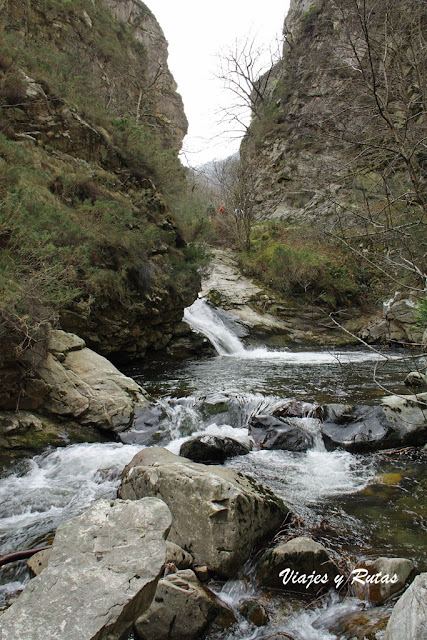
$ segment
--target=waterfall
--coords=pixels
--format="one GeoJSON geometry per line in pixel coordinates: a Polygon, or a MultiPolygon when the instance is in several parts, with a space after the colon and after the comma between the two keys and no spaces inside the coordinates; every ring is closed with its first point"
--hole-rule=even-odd
{"type": "Polygon", "coordinates": [[[214,346],[218,354],[224,356],[241,356],[245,354],[246,350],[239,338],[227,327],[212,307],[208,305],[205,299],[201,298],[194,302],[192,306],[185,309],[184,314],[184,319],[190,326],[193,330],[206,336],[214,346]]]}
{"type": "Polygon", "coordinates": [[[342,351],[338,350],[318,351],[304,351],[292,352],[287,349],[273,351],[264,346],[246,349],[239,337],[224,323],[216,309],[203,298],[200,298],[184,311],[184,320],[194,331],[207,337],[216,350],[219,356],[236,357],[243,359],[261,359],[280,360],[284,362],[300,364],[328,364],[332,363],[339,364],[372,360],[385,360],[390,358],[371,351],[342,351]]]}

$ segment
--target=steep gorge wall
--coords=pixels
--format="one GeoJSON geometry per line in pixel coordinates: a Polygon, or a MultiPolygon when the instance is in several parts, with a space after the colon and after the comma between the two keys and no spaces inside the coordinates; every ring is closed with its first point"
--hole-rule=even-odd
{"type": "Polygon", "coordinates": [[[167,42],[154,16],[144,4],[136,0],[82,0],[72,3],[55,0],[39,0],[32,4],[19,0],[5,4],[0,11],[1,43],[0,52],[0,188],[3,205],[0,215],[0,340],[2,349],[0,358],[1,408],[10,410],[32,404],[37,391],[31,381],[50,325],[76,333],[101,355],[116,354],[125,360],[144,356],[150,350],[164,349],[177,336],[183,336],[182,312],[196,297],[201,282],[170,211],[167,194],[186,182],[177,154],[188,126],[181,99],[167,64],[167,42]]]}

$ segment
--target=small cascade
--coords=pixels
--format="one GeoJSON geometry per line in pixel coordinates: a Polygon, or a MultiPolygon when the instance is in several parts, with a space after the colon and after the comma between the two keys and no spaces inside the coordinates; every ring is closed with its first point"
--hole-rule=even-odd
{"type": "Polygon", "coordinates": [[[219,355],[228,356],[233,356],[244,355],[246,351],[241,341],[225,324],[213,308],[209,305],[205,299],[200,298],[184,311],[184,319],[190,326],[193,330],[206,336],[214,346],[219,355]]]}
{"type": "Polygon", "coordinates": [[[329,351],[306,351],[292,352],[287,349],[277,350],[271,350],[266,347],[246,348],[240,339],[223,321],[216,309],[203,298],[200,298],[184,311],[184,319],[194,331],[203,335],[212,343],[219,356],[223,356],[253,360],[279,360],[285,363],[306,364],[342,364],[350,362],[361,362],[371,360],[386,360],[387,358],[376,351],[362,351],[346,352],[337,350],[329,351]]]}

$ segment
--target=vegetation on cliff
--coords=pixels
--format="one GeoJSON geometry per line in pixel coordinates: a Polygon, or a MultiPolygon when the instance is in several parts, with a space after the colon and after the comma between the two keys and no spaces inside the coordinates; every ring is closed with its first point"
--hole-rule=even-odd
{"type": "Polygon", "coordinates": [[[21,0],[3,4],[0,15],[1,46],[0,51],[0,338],[4,360],[42,339],[48,322],[76,332],[103,353],[124,352],[129,356],[143,355],[149,345],[160,349],[172,336],[174,323],[180,322],[183,308],[195,298],[199,284],[193,249],[187,246],[174,221],[171,206],[183,209],[188,198],[184,170],[176,155],[187,125],[182,105],[166,63],[166,42],[151,12],[142,3],[124,0],[119,2],[80,0],[76,1],[38,0],[32,3],[21,0]],[[151,42],[145,42],[145,20],[156,33],[159,50],[150,50],[151,42]]]}
{"type": "MultiPolygon", "coordinates": [[[[253,81],[251,94],[246,89],[247,68],[238,63],[233,68],[237,89],[252,111],[252,120],[241,147],[241,161],[245,171],[255,175],[251,182],[252,198],[258,209],[251,224],[273,218],[275,231],[255,230],[242,259],[246,268],[279,291],[303,295],[331,307],[379,301],[389,297],[391,287],[421,300],[425,297],[426,285],[425,243],[426,237],[427,170],[425,148],[427,65],[425,1],[416,0],[371,2],[367,0],[337,0],[333,2],[292,0],[290,12],[285,24],[285,41],[282,59],[257,82],[253,81]]],[[[240,60],[245,61],[244,43],[240,60]]]]}

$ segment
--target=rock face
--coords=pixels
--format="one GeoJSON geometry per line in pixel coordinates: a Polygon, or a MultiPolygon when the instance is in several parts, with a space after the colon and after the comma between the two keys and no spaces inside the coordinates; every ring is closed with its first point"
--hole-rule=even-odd
{"type": "Polygon", "coordinates": [[[50,352],[37,373],[49,390],[43,408],[47,412],[56,416],[71,417],[83,424],[88,424],[101,429],[120,431],[129,427],[132,423],[136,406],[148,405],[147,397],[139,385],[123,374],[105,358],[85,347],[84,342],[77,336],[60,331],[51,331],[50,352]]]}
{"type": "Polygon", "coordinates": [[[279,449],[298,452],[305,451],[312,447],[314,441],[311,435],[298,426],[298,418],[290,418],[286,421],[272,416],[266,416],[260,415],[250,419],[249,424],[249,432],[255,443],[263,449],[279,449]]]}
{"type": "Polygon", "coordinates": [[[427,573],[423,573],[418,576],[400,598],[394,608],[386,629],[385,640],[424,640],[427,636],[427,611],[426,607],[427,597],[427,573]]]}
{"type": "Polygon", "coordinates": [[[421,343],[423,338],[423,329],[417,325],[417,302],[411,299],[401,298],[396,294],[397,299],[384,304],[383,309],[382,316],[371,321],[361,333],[361,337],[368,342],[376,343],[381,342],[412,343],[410,342],[421,343]]]}
{"type": "Polygon", "coordinates": [[[168,132],[167,139],[179,150],[188,128],[188,122],[184,112],[182,98],[176,91],[177,85],[167,65],[168,53],[168,45],[162,30],[154,15],[143,3],[136,0],[103,0],[104,4],[109,8],[116,19],[129,25],[133,31],[135,39],[145,46],[147,54],[146,79],[147,83],[152,86],[152,98],[153,108],[164,120],[164,130],[168,132]]]}
{"type": "Polygon", "coordinates": [[[150,607],[166,558],[166,539],[171,523],[171,515],[167,506],[160,500],[152,498],[137,501],[98,501],[85,513],[60,525],[56,534],[48,566],[42,573],[28,584],[19,598],[1,617],[3,640],[57,640],[62,637],[73,640],[119,640],[131,627],[136,617],[150,607]]]}
{"type": "Polygon", "coordinates": [[[261,583],[265,586],[290,591],[296,591],[315,595],[323,590],[329,590],[334,584],[333,579],[340,574],[338,568],[332,560],[323,546],[307,537],[299,537],[278,545],[263,555],[259,563],[258,574],[261,583]],[[310,582],[296,581],[304,574],[309,577],[313,572],[318,575],[325,576],[324,581],[310,582]],[[278,574],[283,571],[288,572],[283,575],[278,574]]]}
{"type": "Polygon", "coordinates": [[[360,582],[353,579],[353,583],[357,596],[363,600],[368,600],[376,605],[382,605],[394,594],[402,591],[406,583],[414,573],[415,567],[412,561],[404,558],[391,558],[381,557],[370,563],[363,563],[355,567],[356,571],[360,570],[360,582]],[[368,576],[377,576],[377,583],[368,582],[368,576]],[[380,579],[388,575],[389,580],[393,580],[393,582],[387,581],[380,582],[380,579]]]}
{"type": "Polygon", "coordinates": [[[159,581],[154,599],[149,609],[137,619],[135,626],[136,640],[191,640],[202,637],[215,625],[219,628],[229,626],[235,620],[233,612],[224,606],[213,594],[200,583],[193,571],[187,569],[169,575],[159,581]]]}
{"type": "Polygon", "coordinates": [[[173,525],[169,539],[190,553],[198,563],[207,564],[218,574],[228,577],[235,575],[249,556],[254,544],[263,537],[275,530],[283,520],[287,510],[280,499],[250,478],[229,468],[197,464],[173,454],[164,449],[153,447],[139,452],[125,469],[119,492],[120,497],[127,499],[138,499],[147,495],[160,497],[168,504],[173,515],[173,525]]]}
{"type": "Polygon", "coordinates": [[[237,441],[232,438],[209,435],[203,435],[196,438],[193,438],[187,441],[181,446],[180,455],[189,459],[195,462],[208,463],[215,463],[220,464],[225,463],[225,459],[241,455],[246,455],[250,451],[249,447],[237,441]]]}

